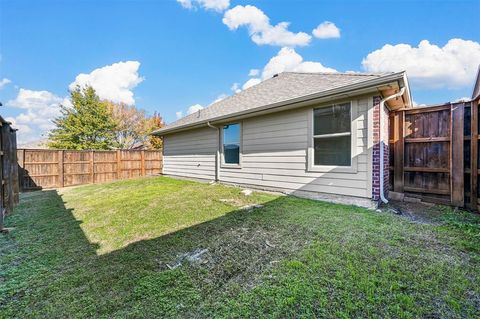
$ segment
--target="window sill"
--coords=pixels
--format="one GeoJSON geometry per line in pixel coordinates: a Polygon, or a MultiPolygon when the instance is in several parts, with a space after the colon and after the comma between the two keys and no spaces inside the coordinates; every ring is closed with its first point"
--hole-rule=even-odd
{"type": "Polygon", "coordinates": [[[329,172],[334,173],[348,173],[352,174],[357,173],[357,168],[354,166],[347,166],[349,167],[343,166],[309,166],[307,170],[307,172],[321,172],[325,173],[329,172]]]}
{"type": "Polygon", "coordinates": [[[240,169],[242,168],[240,164],[221,164],[220,167],[223,168],[236,169],[240,169]]]}

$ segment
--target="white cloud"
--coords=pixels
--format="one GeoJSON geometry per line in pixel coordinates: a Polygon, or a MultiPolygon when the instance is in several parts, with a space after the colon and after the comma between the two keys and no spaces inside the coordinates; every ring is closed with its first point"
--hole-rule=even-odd
{"type": "Polygon", "coordinates": [[[4,87],[10,83],[11,83],[11,80],[7,78],[2,78],[4,79],[0,80],[0,90],[4,88],[4,87]]]}
{"type": "Polygon", "coordinates": [[[244,90],[257,84],[261,82],[261,79],[257,78],[252,78],[250,79],[243,84],[242,89],[243,90],[244,90]]]}
{"type": "Polygon", "coordinates": [[[414,107],[424,107],[428,105],[424,103],[420,103],[420,104],[414,100],[413,99],[412,103],[414,107]]]}
{"type": "Polygon", "coordinates": [[[184,8],[191,9],[195,8],[198,6],[200,6],[207,10],[213,10],[218,12],[222,12],[228,8],[230,4],[230,0],[177,0],[177,2],[181,4],[184,8]]]}
{"type": "MultiPolygon", "coordinates": [[[[67,98],[63,98],[48,91],[37,91],[20,88],[16,98],[7,102],[7,106],[22,109],[22,112],[17,116],[8,118],[18,130],[18,137],[19,143],[23,143],[38,139],[46,134],[50,130],[54,128],[52,121],[54,118],[60,115],[60,104],[71,106],[71,101],[67,98]]],[[[122,102],[133,105],[134,101],[132,89],[143,80],[138,74],[138,70],[140,63],[136,61],[118,62],[117,63],[97,69],[88,74],[81,74],[77,76],[74,82],[70,84],[69,88],[74,89],[78,84],[81,88],[86,85],[90,85],[95,88],[100,98],[110,100],[116,102],[122,102]]]]}
{"type": "MultiPolygon", "coordinates": [[[[199,111],[203,109],[206,108],[199,104],[194,104],[188,108],[186,113],[189,115],[199,111]]],[[[208,105],[207,107],[224,99],[228,97],[228,95],[226,94],[220,94],[216,99],[209,104],[208,105]]],[[[180,111],[176,112],[176,118],[177,120],[183,117],[183,111],[180,111]]]]}
{"type": "Polygon", "coordinates": [[[242,88],[245,89],[259,83],[263,80],[270,78],[274,75],[284,72],[301,72],[306,73],[321,72],[332,73],[337,72],[335,69],[323,66],[320,62],[304,61],[303,57],[292,48],[284,47],[273,57],[269,61],[264,67],[260,78],[251,78],[243,84],[242,88]]]}
{"type": "Polygon", "coordinates": [[[323,39],[336,38],[340,38],[340,30],[334,23],[327,21],[325,21],[317,26],[312,32],[312,33],[316,38],[323,39]]]}
{"type": "MultiPolygon", "coordinates": [[[[238,93],[261,82],[266,79],[270,78],[275,74],[288,71],[309,73],[314,72],[321,72],[332,73],[337,72],[335,69],[323,66],[320,62],[308,61],[304,61],[303,57],[296,52],[293,48],[284,47],[273,57],[269,61],[264,67],[262,71],[255,69],[250,70],[249,75],[255,75],[259,77],[252,77],[243,84],[241,88],[239,83],[235,82],[230,88],[234,93],[238,93]]],[[[196,104],[189,107],[187,111],[188,115],[196,112],[204,108],[201,104],[196,104]]],[[[209,106],[226,98],[227,94],[220,94],[209,106]]],[[[181,118],[183,114],[182,110],[175,113],[177,119],[181,118]]]]}
{"type": "Polygon", "coordinates": [[[203,107],[203,106],[199,104],[195,104],[195,105],[190,106],[187,111],[188,116],[189,115],[194,113],[204,108],[203,107]]]}
{"type": "Polygon", "coordinates": [[[48,91],[35,91],[21,88],[18,93],[16,98],[7,102],[7,106],[22,109],[22,113],[15,117],[9,117],[8,121],[12,122],[14,128],[18,128],[17,137],[20,144],[38,139],[46,134],[50,130],[54,128],[53,119],[60,115],[60,104],[68,105],[72,103],[66,98],[62,98],[48,91]]]}
{"type": "MultiPolygon", "coordinates": [[[[199,104],[197,104],[190,106],[187,110],[187,115],[193,114],[194,113],[204,108],[203,106],[199,104]]],[[[175,114],[177,120],[183,117],[183,111],[177,111],[175,114]]]]}
{"type": "Polygon", "coordinates": [[[94,88],[101,99],[106,99],[118,103],[122,102],[131,105],[135,103],[133,91],[132,91],[137,85],[143,81],[143,78],[139,76],[138,71],[141,63],[137,61],[127,61],[125,62],[120,62],[105,66],[94,70],[88,74],[79,74],[74,81],[69,85],[69,89],[72,90],[77,86],[83,87],[89,85],[94,88]]]}
{"type": "Polygon", "coordinates": [[[363,59],[362,64],[365,70],[369,72],[386,72],[406,70],[409,78],[412,84],[427,88],[440,88],[444,87],[451,88],[469,87],[474,80],[480,58],[480,45],[478,42],[460,39],[450,39],[445,46],[440,47],[425,40],[421,41],[417,47],[413,47],[407,44],[402,44],[392,45],[388,44],[377,50],[370,53],[363,59]]]}
{"type": "Polygon", "coordinates": [[[7,117],[4,119],[8,122],[12,123],[12,127],[18,130],[16,134],[17,140],[17,144],[20,145],[37,140],[41,138],[41,135],[34,129],[29,125],[25,124],[22,124],[22,121],[14,117],[7,117]]]}
{"type": "Polygon", "coordinates": [[[281,22],[274,26],[270,24],[270,19],[263,11],[254,6],[248,5],[244,6],[238,5],[224,13],[223,22],[231,30],[235,30],[242,26],[247,27],[252,40],[254,42],[259,45],[264,45],[264,44],[280,46],[304,46],[309,44],[312,37],[308,34],[304,32],[295,33],[288,30],[289,22],[281,22]]]}
{"type": "Polygon", "coordinates": [[[265,15],[263,11],[254,6],[249,5],[245,6],[238,5],[224,13],[223,22],[229,29],[234,30],[241,26],[247,26],[251,31],[251,33],[260,32],[271,27],[268,16],[265,15]]]}
{"type": "Polygon", "coordinates": [[[12,107],[20,108],[25,109],[39,109],[43,110],[58,107],[59,104],[63,99],[50,92],[46,91],[35,91],[21,88],[18,93],[17,97],[13,100],[8,101],[7,104],[12,107]]]}
{"type": "Polygon", "coordinates": [[[453,101],[454,103],[461,102],[467,102],[471,100],[471,98],[467,97],[461,97],[463,98],[459,98],[453,101]]]}
{"type": "Polygon", "coordinates": [[[320,62],[304,61],[302,56],[296,52],[293,48],[284,47],[278,52],[276,56],[272,57],[270,60],[265,66],[262,73],[262,78],[265,79],[270,78],[274,75],[279,73],[288,71],[295,72],[303,72],[307,73],[318,72],[337,72],[335,69],[323,66],[320,62]]]}
{"type": "Polygon", "coordinates": [[[239,83],[235,83],[231,86],[231,90],[235,93],[239,93],[241,91],[239,83]]]}
{"type": "Polygon", "coordinates": [[[190,0],[177,0],[177,2],[181,4],[181,6],[188,9],[192,9],[193,7],[192,1],[190,0]]]}

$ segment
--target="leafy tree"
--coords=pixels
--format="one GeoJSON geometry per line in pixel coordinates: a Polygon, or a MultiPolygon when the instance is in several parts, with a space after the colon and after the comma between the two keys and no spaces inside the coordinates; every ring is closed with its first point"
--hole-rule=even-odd
{"type": "Polygon", "coordinates": [[[148,133],[146,125],[147,119],[143,110],[137,109],[134,105],[130,106],[123,103],[119,103],[107,102],[108,106],[116,125],[114,133],[116,147],[123,149],[130,149],[144,142],[148,133]]]}
{"type": "Polygon", "coordinates": [[[115,104],[117,103],[108,102],[109,108],[116,125],[115,132],[116,147],[123,149],[130,149],[142,143],[147,148],[161,148],[161,139],[158,137],[154,137],[149,135],[151,132],[163,126],[163,119],[156,113],[150,118],[146,116],[144,110],[138,109],[134,106],[130,106],[122,103],[115,104]]]}
{"type": "MultiPolygon", "coordinates": [[[[153,132],[153,131],[163,127],[165,126],[165,124],[162,117],[156,112],[155,112],[153,116],[149,119],[149,133],[153,132]]],[[[148,135],[148,147],[151,149],[162,149],[163,145],[163,141],[161,137],[152,135],[148,135]]]]}
{"type": "Polygon", "coordinates": [[[49,134],[49,139],[48,146],[51,148],[74,149],[78,150],[87,149],[109,149],[115,146],[115,135],[114,133],[116,125],[106,102],[100,100],[94,89],[89,86],[82,89],[78,87],[70,92],[72,106],[61,105],[61,115],[53,121],[56,126],[49,134]]]}

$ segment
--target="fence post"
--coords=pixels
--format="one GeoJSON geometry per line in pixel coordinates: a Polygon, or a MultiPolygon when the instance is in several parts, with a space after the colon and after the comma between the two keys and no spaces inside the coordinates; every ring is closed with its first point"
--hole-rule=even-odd
{"type": "Polygon", "coordinates": [[[9,133],[10,129],[9,129],[8,125],[4,125],[1,127],[2,131],[2,199],[4,211],[5,214],[9,214],[11,209],[9,197],[10,196],[9,191],[9,179],[8,181],[10,171],[9,162],[9,133]]]}
{"type": "Polygon", "coordinates": [[[64,152],[63,150],[59,150],[58,153],[58,170],[59,172],[58,177],[59,187],[62,188],[64,187],[64,152]]]}
{"type": "Polygon", "coordinates": [[[404,189],[404,111],[400,111],[394,113],[394,192],[403,193],[404,189]]]}
{"type": "Polygon", "coordinates": [[[118,149],[116,154],[117,156],[117,180],[120,180],[121,178],[121,172],[122,174],[121,165],[121,151],[119,150],[118,149]]]}
{"type": "Polygon", "coordinates": [[[464,207],[464,138],[464,103],[451,104],[451,126],[450,161],[451,165],[450,170],[451,201],[452,205],[459,207],[464,207]]]}
{"type": "Polygon", "coordinates": [[[17,130],[13,130],[12,135],[12,154],[13,158],[12,160],[12,164],[13,172],[12,170],[13,185],[14,203],[15,205],[19,203],[19,195],[20,191],[19,180],[19,171],[18,160],[17,143],[16,134],[17,130]]]}
{"type": "Polygon", "coordinates": [[[18,172],[19,178],[19,185],[20,191],[24,191],[25,189],[25,173],[24,168],[25,164],[25,149],[22,149],[17,151],[17,159],[19,168],[18,172]]]}
{"type": "Polygon", "coordinates": [[[94,151],[92,151],[94,150],[90,151],[90,171],[91,183],[93,184],[95,182],[94,177],[94,151]]]}
{"type": "Polygon", "coordinates": [[[471,165],[470,184],[470,209],[477,211],[478,209],[478,147],[478,115],[479,107],[477,101],[472,101],[471,104],[471,148],[470,161],[471,165]]]}
{"type": "Polygon", "coordinates": [[[16,165],[16,157],[14,153],[14,147],[13,138],[14,138],[13,134],[14,130],[9,125],[8,144],[8,159],[9,163],[8,176],[8,188],[10,212],[11,214],[13,211],[13,207],[15,206],[14,181],[14,165],[16,165]]]}
{"type": "Polygon", "coordinates": [[[26,187],[25,186],[26,181],[25,177],[25,173],[27,173],[27,171],[25,169],[25,165],[26,151],[27,150],[23,149],[22,162],[22,179],[21,184],[22,182],[22,188],[26,187]]]}
{"type": "Polygon", "coordinates": [[[141,175],[144,176],[145,176],[145,151],[143,150],[141,150],[141,175]]]}

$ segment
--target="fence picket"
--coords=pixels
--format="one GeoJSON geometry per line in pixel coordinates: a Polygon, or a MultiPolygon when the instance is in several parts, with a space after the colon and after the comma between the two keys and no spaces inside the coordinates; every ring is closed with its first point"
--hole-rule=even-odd
{"type": "Polygon", "coordinates": [[[61,187],[102,182],[107,182],[130,177],[160,174],[162,171],[162,155],[161,151],[152,151],[148,150],[140,151],[136,150],[88,151],[55,150],[33,149],[18,149],[18,156],[21,162],[17,163],[23,168],[19,174],[21,177],[21,190],[28,190],[61,187]]]}
{"type": "Polygon", "coordinates": [[[421,199],[427,201],[436,202],[461,207],[468,207],[474,210],[478,210],[479,140],[479,101],[448,103],[444,105],[409,109],[393,112],[390,116],[390,142],[392,154],[391,169],[393,180],[390,185],[392,191],[421,199]]]}

